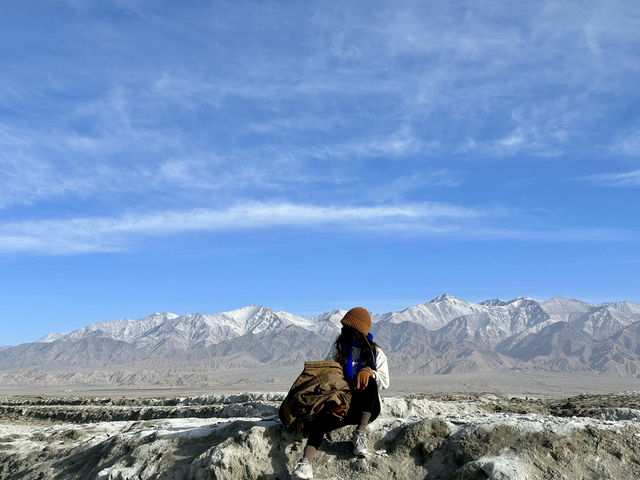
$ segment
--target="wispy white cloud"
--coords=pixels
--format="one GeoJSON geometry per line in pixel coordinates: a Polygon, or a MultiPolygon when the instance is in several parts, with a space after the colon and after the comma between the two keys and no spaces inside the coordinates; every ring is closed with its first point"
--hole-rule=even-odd
{"type": "Polygon", "coordinates": [[[626,239],[624,232],[594,229],[540,228],[535,230],[513,226],[514,212],[507,209],[469,208],[440,203],[423,203],[382,206],[348,206],[281,203],[257,203],[253,202],[217,209],[195,209],[183,211],[170,210],[110,217],[88,217],[8,222],[0,224],[0,253],[34,253],[47,255],[134,251],[145,241],[187,233],[240,232],[272,228],[287,230],[301,228],[305,230],[322,228],[323,235],[354,232],[370,232],[379,235],[392,235],[415,239],[442,236],[454,239],[484,240],[567,241],[617,241],[626,239]]]}
{"type": "Polygon", "coordinates": [[[540,157],[558,157],[564,154],[567,148],[573,148],[571,142],[577,134],[570,126],[575,122],[575,112],[567,104],[569,100],[556,98],[553,102],[540,102],[536,105],[525,104],[511,111],[509,124],[512,128],[505,132],[504,136],[493,139],[488,138],[475,140],[468,138],[464,139],[458,151],[462,153],[473,151],[494,156],[506,156],[524,153],[540,157]]]}
{"type": "Polygon", "coordinates": [[[448,170],[425,170],[415,171],[408,174],[396,176],[385,181],[380,181],[370,186],[361,194],[370,201],[385,202],[391,201],[396,202],[400,202],[409,195],[422,191],[429,190],[436,188],[453,188],[458,187],[464,183],[464,176],[461,172],[457,172],[448,170]]]}
{"type": "Polygon", "coordinates": [[[464,232],[464,238],[480,240],[496,240],[558,243],[611,242],[637,242],[637,236],[633,232],[617,229],[578,227],[568,227],[548,225],[543,225],[535,228],[520,226],[504,226],[493,228],[473,227],[464,232]]]}
{"type": "Polygon", "coordinates": [[[583,179],[597,184],[614,187],[619,187],[640,186],[640,169],[630,171],[614,173],[613,172],[594,175],[583,177],[583,179]]]}
{"type": "Polygon", "coordinates": [[[623,136],[613,143],[612,150],[616,153],[621,153],[626,155],[635,156],[640,156],[640,129],[636,130],[623,136]]]}
{"type": "Polygon", "coordinates": [[[23,155],[19,150],[8,154],[0,152],[0,210],[12,204],[29,205],[38,199],[55,197],[71,193],[77,194],[94,192],[97,179],[85,177],[81,175],[62,175],[60,171],[61,164],[56,165],[52,162],[39,158],[23,155]]]}
{"type": "MultiPolygon", "coordinates": [[[[581,136],[608,106],[601,101],[613,83],[620,86],[635,68],[638,14],[629,2],[620,2],[613,6],[583,5],[572,2],[541,2],[527,6],[522,16],[504,17],[505,4],[500,1],[490,6],[453,2],[447,7],[430,3],[410,2],[357,13],[340,7],[294,11],[300,21],[291,23],[285,31],[298,37],[300,49],[275,50],[267,47],[260,39],[282,34],[281,28],[266,20],[278,6],[204,8],[189,18],[190,26],[173,39],[172,49],[189,54],[185,47],[203,43],[220,57],[213,69],[191,67],[188,62],[159,62],[155,68],[144,62],[150,52],[140,48],[140,65],[130,64],[129,75],[111,75],[111,102],[104,111],[111,112],[113,135],[70,137],[71,146],[104,148],[107,139],[143,143],[154,149],[175,137],[149,119],[170,112],[201,112],[206,108],[226,116],[225,106],[237,101],[251,102],[258,113],[246,122],[229,121],[238,132],[246,123],[281,134],[300,129],[300,110],[312,114],[320,120],[310,127],[321,131],[342,113],[339,104],[351,112],[332,131],[352,130],[352,139],[337,138],[308,146],[340,151],[341,145],[362,143],[355,154],[398,157],[415,152],[415,146],[438,138],[444,124],[449,136],[459,135],[453,150],[467,137],[494,147],[482,152],[500,155],[533,150],[547,153],[580,146],[564,140],[581,136]],[[240,43],[236,37],[225,37],[225,53],[219,49],[220,31],[227,17],[237,21],[239,15],[249,15],[240,43]],[[398,124],[398,118],[409,119],[410,137],[384,138],[389,125],[398,124]],[[539,109],[517,126],[503,121],[513,109],[531,110],[539,109]],[[483,138],[488,121],[496,136],[483,138]],[[362,124],[372,137],[363,140],[362,124]],[[284,107],[292,99],[301,108],[284,107]],[[135,128],[135,136],[125,130],[135,128]]],[[[160,40],[176,31],[176,25],[147,5],[148,35],[160,40]]],[[[108,45],[119,55],[129,54],[126,30],[119,33],[123,44],[108,45]]],[[[105,103],[98,102],[92,112],[99,115],[105,103]]],[[[105,67],[96,66],[96,76],[105,67]]]]}
{"type": "Polygon", "coordinates": [[[434,148],[438,142],[432,142],[428,145],[421,141],[407,126],[405,126],[390,134],[380,134],[375,137],[355,138],[343,143],[335,142],[313,146],[306,154],[299,152],[301,156],[320,158],[345,159],[353,160],[355,158],[374,159],[378,158],[395,159],[402,158],[409,154],[415,154],[426,148],[434,148]]]}
{"type": "Polygon", "coordinates": [[[192,232],[212,232],[274,227],[319,227],[334,226],[346,229],[401,230],[413,225],[439,232],[438,221],[470,219],[485,216],[486,212],[447,204],[429,203],[388,206],[324,206],[284,203],[246,203],[222,209],[195,209],[184,211],[165,211],[140,214],[129,214],[117,217],[81,218],[12,222],[0,224],[0,252],[36,252],[54,254],[128,250],[132,246],[132,237],[148,236],[153,237],[192,232]]]}
{"type": "MultiPolygon", "coordinates": [[[[180,18],[154,11],[154,7],[139,2],[135,8],[145,20],[144,41],[137,42],[140,32],[132,21],[119,27],[96,14],[76,29],[56,34],[61,50],[55,55],[39,50],[29,61],[33,68],[49,70],[56,88],[29,81],[29,72],[17,62],[0,99],[11,103],[15,118],[0,127],[0,207],[48,202],[48,210],[59,197],[76,195],[100,204],[112,202],[112,193],[120,194],[139,211],[151,208],[149,198],[162,198],[162,208],[190,208],[209,204],[270,198],[294,202],[332,198],[338,203],[434,198],[426,193],[431,186],[460,186],[465,170],[467,179],[482,171],[459,157],[502,158],[523,154],[558,156],[571,150],[596,147],[612,140],[606,131],[596,141],[589,138],[616,103],[608,100],[616,90],[632,99],[636,88],[629,81],[637,71],[638,12],[629,1],[614,7],[583,6],[573,2],[542,2],[525,6],[525,15],[505,16],[504,4],[438,3],[411,3],[356,11],[335,7],[294,11],[278,5],[214,7],[175,12],[180,18]],[[341,198],[338,186],[351,181],[357,186],[341,198]],[[278,10],[288,26],[265,20],[278,10]],[[90,57],[73,48],[86,40],[90,57]],[[243,25],[247,30],[231,33],[229,25],[243,25]],[[73,62],[59,62],[68,52],[73,62]],[[189,62],[196,55],[203,62],[189,62]]],[[[634,184],[634,171],[591,180],[614,185],[634,184]]],[[[630,153],[639,150],[637,130],[618,142],[618,151],[630,153]]],[[[477,197],[493,185],[475,185],[477,197]]]]}

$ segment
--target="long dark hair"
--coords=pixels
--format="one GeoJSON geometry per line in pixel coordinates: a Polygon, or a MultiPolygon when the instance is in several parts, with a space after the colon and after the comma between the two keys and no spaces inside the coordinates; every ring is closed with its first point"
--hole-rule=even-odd
{"type": "Polygon", "coordinates": [[[350,346],[352,340],[354,340],[361,345],[360,355],[362,360],[362,367],[369,366],[374,370],[376,369],[375,360],[375,356],[377,352],[377,344],[359,331],[349,326],[343,326],[340,334],[335,342],[335,348],[337,352],[336,359],[334,359],[342,365],[344,365],[347,360],[344,355],[345,354],[344,345],[350,346]]]}

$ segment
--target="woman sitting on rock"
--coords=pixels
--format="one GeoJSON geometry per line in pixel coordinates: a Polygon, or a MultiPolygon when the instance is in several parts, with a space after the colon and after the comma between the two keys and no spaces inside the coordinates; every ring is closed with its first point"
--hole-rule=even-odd
{"type": "Polygon", "coordinates": [[[367,455],[367,425],[379,416],[381,405],[378,390],[389,387],[389,375],[386,355],[373,341],[373,337],[369,332],[371,325],[371,316],[364,308],[356,307],[348,311],[341,321],[343,326],[326,359],[339,362],[343,367],[345,378],[350,384],[352,399],[346,416],[341,420],[327,410],[318,414],[308,427],[309,435],[303,454],[303,458],[296,464],[292,477],[299,479],[313,479],[312,463],[316,453],[322,443],[325,433],[347,425],[357,425],[352,438],[353,454],[363,457],[367,455]]]}

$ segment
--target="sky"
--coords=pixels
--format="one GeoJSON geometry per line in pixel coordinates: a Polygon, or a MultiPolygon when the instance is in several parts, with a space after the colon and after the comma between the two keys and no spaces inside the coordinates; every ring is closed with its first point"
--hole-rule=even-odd
{"type": "Polygon", "coordinates": [[[215,313],[254,303],[307,316],[358,305],[375,312],[398,310],[430,300],[445,292],[468,301],[526,296],[542,300],[558,295],[596,303],[624,299],[640,302],[640,9],[637,1],[485,1],[347,2],[70,0],[3,3],[0,19],[0,346],[32,341],[48,333],[69,331],[95,321],[142,317],[154,312],[215,313]]]}

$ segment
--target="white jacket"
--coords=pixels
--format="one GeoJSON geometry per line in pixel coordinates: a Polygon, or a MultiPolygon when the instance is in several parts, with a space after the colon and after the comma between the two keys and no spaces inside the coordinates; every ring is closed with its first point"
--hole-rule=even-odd
{"type": "MultiPolygon", "coordinates": [[[[379,389],[385,389],[389,387],[390,383],[387,359],[387,357],[379,346],[376,352],[376,368],[373,372],[373,377],[376,381],[379,389]]],[[[325,360],[331,360],[336,361],[338,352],[335,346],[335,340],[331,345],[331,346],[325,360]]],[[[355,373],[360,355],[360,348],[354,347],[353,350],[353,361],[354,371],[355,373]]]]}

